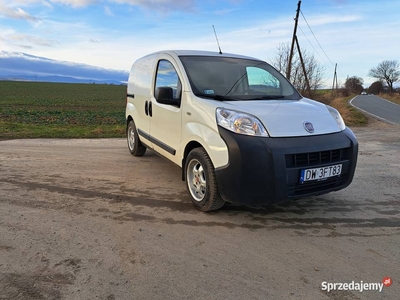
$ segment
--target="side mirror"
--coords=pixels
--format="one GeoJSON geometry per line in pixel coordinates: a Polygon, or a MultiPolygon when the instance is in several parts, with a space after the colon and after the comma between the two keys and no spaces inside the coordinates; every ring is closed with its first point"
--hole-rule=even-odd
{"type": "Polygon", "coordinates": [[[173,89],[170,87],[158,87],[155,91],[155,97],[157,102],[163,104],[170,105],[174,105],[179,106],[180,104],[180,99],[174,99],[173,96],[173,89]]]}

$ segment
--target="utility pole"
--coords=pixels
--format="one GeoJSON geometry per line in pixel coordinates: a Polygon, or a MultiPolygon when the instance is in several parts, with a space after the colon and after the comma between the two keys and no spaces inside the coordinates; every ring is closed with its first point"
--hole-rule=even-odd
{"type": "Polygon", "coordinates": [[[298,2],[298,7],[296,13],[294,30],[292,40],[291,49],[289,57],[288,65],[286,75],[287,79],[290,81],[291,66],[293,55],[294,48],[297,31],[298,22],[299,16],[300,11],[301,1],[298,2]]]}
{"type": "Polygon", "coordinates": [[[307,90],[309,95],[307,96],[311,96],[311,90],[310,85],[307,74],[303,58],[301,52],[301,51],[297,37],[297,30],[299,15],[300,11],[301,1],[299,1],[296,13],[294,30],[292,39],[292,43],[289,58],[286,76],[289,81],[290,81],[291,73],[292,60],[294,51],[294,48],[295,44],[296,44],[300,59],[306,83],[307,90]]]}
{"type": "Polygon", "coordinates": [[[336,73],[337,67],[337,62],[335,65],[334,77],[333,78],[332,93],[332,99],[334,94],[335,81],[336,79],[336,90],[337,88],[337,71],[336,73]]]}
{"type": "Polygon", "coordinates": [[[304,62],[301,52],[297,37],[297,35],[295,38],[296,44],[298,51],[302,67],[306,83],[308,94],[308,96],[311,96],[311,91],[309,82],[308,78],[307,73],[304,62]]]}

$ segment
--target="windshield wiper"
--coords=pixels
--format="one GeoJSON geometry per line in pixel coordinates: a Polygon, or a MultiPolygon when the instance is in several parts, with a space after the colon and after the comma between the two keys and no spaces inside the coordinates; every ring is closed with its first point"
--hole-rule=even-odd
{"type": "Polygon", "coordinates": [[[197,93],[199,94],[194,94],[199,97],[208,98],[221,101],[238,101],[265,100],[269,100],[282,99],[286,97],[282,95],[274,95],[276,96],[270,95],[238,95],[237,97],[227,96],[215,94],[205,94],[197,93]]]}
{"type": "Polygon", "coordinates": [[[270,95],[267,95],[263,96],[258,96],[250,99],[255,100],[267,100],[282,99],[286,97],[282,95],[274,95],[276,96],[270,95]]]}
{"type": "Polygon", "coordinates": [[[199,97],[208,98],[221,101],[237,101],[242,100],[236,97],[225,96],[216,94],[209,95],[205,94],[194,94],[199,97]]]}

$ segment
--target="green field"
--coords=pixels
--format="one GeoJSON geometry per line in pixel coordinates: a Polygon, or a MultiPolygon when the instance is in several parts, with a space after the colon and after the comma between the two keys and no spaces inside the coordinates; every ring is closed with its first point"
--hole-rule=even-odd
{"type": "Polygon", "coordinates": [[[125,119],[126,85],[81,84],[51,83],[35,82],[22,82],[0,81],[0,139],[23,138],[86,138],[125,137],[125,119]]]}
{"type": "MultiPolygon", "coordinates": [[[[125,137],[125,121],[126,85],[80,84],[0,81],[0,139],[29,138],[94,138],[125,137]]],[[[348,102],[351,97],[340,97],[330,100],[330,90],[315,95],[316,100],[333,106],[340,111],[348,126],[362,126],[367,124],[367,118],[360,112],[351,107],[348,102]]]]}

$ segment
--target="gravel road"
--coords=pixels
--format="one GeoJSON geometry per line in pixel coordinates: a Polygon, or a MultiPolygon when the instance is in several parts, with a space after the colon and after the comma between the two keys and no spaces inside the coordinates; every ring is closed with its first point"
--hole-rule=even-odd
{"type": "Polygon", "coordinates": [[[0,299],[254,299],[397,299],[400,292],[400,162],[399,158],[400,138],[400,126],[375,122],[365,128],[353,128],[360,142],[359,162],[353,183],[346,190],[279,205],[252,207],[227,205],[218,212],[202,213],[192,208],[179,168],[149,151],[143,158],[130,156],[124,139],[49,140],[45,139],[0,141],[0,299]],[[391,277],[394,283],[381,291],[322,291],[322,282],[335,283],[381,283],[385,276],[391,277]]]}

